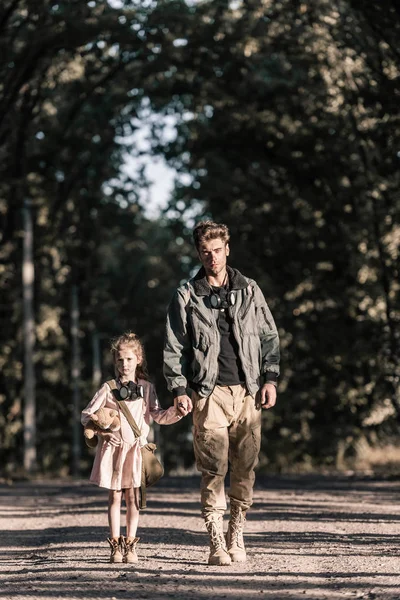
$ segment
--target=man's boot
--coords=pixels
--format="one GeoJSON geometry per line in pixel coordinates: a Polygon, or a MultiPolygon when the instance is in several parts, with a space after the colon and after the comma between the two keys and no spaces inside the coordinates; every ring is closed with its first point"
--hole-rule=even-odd
{"type": "Polygon", "coordinates": [[[122,539],[122,547],[124,551],[123,561],[127,563],[138,563],[138,557],[136,551],[136,546],[139,541],[139,537],[126,537],[122,539]]]}
{"type": "Polygon", "coordinates": [[[231,558],[232,562],[246,562],[246,552],[243,537],[243,532],[245,520],[245,513],[238,505],[231,505],[231,517],[228,525],[228,529],[226,537],[226,541],[228,552],[231,558]]]}
{"type": "Polygon", "coordinates": [[[231,559],[227,551],[225,539],[223,532],[223,518],[221,514],[217,513],[212,513],[205,518],[205,523],[210,539],[210,556],[209,554],[208,564],[213,565],[227,565],[231,564],[231,559]]]}
{"type": "Polygon", "coordinates": [[[123,561],[123,556],[121,550],[120,542],[120,538],[116,537],[112,537],[114,538],[108,538],[107,540],[111,548],[110,562],[113,563],[122,563],[123,561]]]}

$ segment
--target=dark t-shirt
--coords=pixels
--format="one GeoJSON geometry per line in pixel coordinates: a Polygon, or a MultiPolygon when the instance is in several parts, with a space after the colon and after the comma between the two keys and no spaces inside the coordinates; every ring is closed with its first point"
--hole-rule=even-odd
{"type": "Polygon", "coordinates": [[[232,326],[232,320],[229,314],[228,307],[226,300],[227,288],[212,287],[214,293],[219,295],[225,308],[219,309],[218,314],[217,322],[221,338],[220,349],[218,360],[219,373],[216,383],[218,385],[237,385],[245,382],[245,378],[238,352],[238,344],[234,337],[232,326]]]}

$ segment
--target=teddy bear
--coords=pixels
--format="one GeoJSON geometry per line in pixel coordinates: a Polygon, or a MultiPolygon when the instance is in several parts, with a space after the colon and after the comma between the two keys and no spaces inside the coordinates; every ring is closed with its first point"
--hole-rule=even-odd
{"type": "Polygon", "coordinates": [[[120,421],[117,410],[103,407],[99,409],[91,415],[91,419],[84,428],[84,434],[86,445],[91,448],[95,448],[98,442],[96,432],[99,429],[114,432],[119,431],[121,427],[120,421]]]}

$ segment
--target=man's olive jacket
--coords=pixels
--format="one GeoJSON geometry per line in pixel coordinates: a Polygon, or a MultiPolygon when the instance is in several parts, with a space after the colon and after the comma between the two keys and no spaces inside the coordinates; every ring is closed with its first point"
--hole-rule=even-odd
{"type": "MultiPolygon", "coordinates": [[[[174,396],[186,394],[189,387],[193,389],[202,397],[208,397],[213,391],[218,375],[218,357],[220,349],[220,335],[217,323],[219,309],[212,308],[210,302],[211,288],[206,278],[204,269],[202,268],[195,276],[177,289],[168,309],[164,350],[164,373],[168,387],[174,396]]],[[[262,293],[255,281],[244,277],[238,270],[227,267],[229,282],[229,289],[235,292],[235,304],[227,309],[232,319],[233,333],[238,344],[238,351],[245,377],[247,389],[251,394],[255,394],[261,385],[267,381],[276,381],[279,374],[279,337],[273,317],[262,293]]]]}

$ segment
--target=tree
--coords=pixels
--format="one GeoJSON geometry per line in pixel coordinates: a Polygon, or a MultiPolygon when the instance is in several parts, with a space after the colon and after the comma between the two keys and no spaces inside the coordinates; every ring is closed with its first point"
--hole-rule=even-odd
{"type": "Polygon", "coordinates": [[[248,2],[205,2],[192,7],[177,25],[183,39],[170,54],[167,84],[155,83],[150,93],[154,109],[177,117],[177,139],[155,148],[166,155],[179,172],[190,175],[190,185],[178,181],[171,210],[178,207],[183,215],[196,203],[202,204],[203,213],[228,224],[232,230],[234,263],[261,283],[280,327],[283,350],[280,408],[267,420],[277,439],[275,461],[284,467],[293,462],[341,464],[357,452],[359,439],[387,439],[395,431],[399,410],[399,363],[400,315],[395,299],[398,295],[399,220],[398,169],[399,128],[397,114],[399,90],[399,56],[396,42],[400,29],[398,6],[390,1],[374,5],[352,1],[248,2]]]}
{"type": "MultiPolygon", "coordinates": [[[[24,406],[21,368],[23,340],[21,294],[21,266],[22,210],[24,198],[31,200],[34,237],[35,291],[35,330],[37,341],[34,359],[37,369],[37,433],[38,462],[41,469],[64,468],[70,461],[70,425],[72,417],[70,382],[71,351],[69,302],[71,289],[79,283],[81,307],[81,338],[96,328],[112,333],[129,318],[110,314],[105,325],[101,305],[95,305],[100,294],[95,274],[100,271],[110,280],[106,285],[112,300],[118,307],[128,302],[125,295],[132,291],[116,287],[119,280],[127,281],[124,264],[109,273],[100,265],[105,239],[111,244],[128,245],[135,238],[138,244],[128,252],[138,264],[145,263],[148,241],[143,239],[140,229],[143,225],[142,211],[137,202],[139,181],[118,177],[125,152],[137,152],[120,138],[134,131],[133,117],[141,105],[142,97],[132,86],[141,78],[151,52],[135,32],[137,24],[145,20],[148,10],[135,3],[128,3],[120,9],[113,8],[105,1],[89,3],[20,0],[3,3],[0,16],[1,44],[2,52],[0,98],[1,214],[1,256],[4,267],[0,274],[3,293],[0,362],[2,366],[1,381],[7,393],[2,396],[2,443],[5,471],[13,473],[21,457],[15,452],[22,429],[24,406]]],[[[82,374],[83,402],[91,390],[85,383],[89,379],[84,368],[82,374]]],[[[87,358],[87,345],[82,343],[83,357],[87,358]]],[[[140,281],[140,286],[148,291],[147,281],[140,281]]]]}

